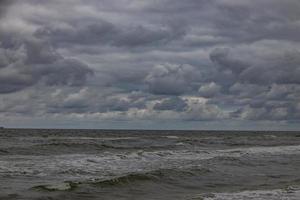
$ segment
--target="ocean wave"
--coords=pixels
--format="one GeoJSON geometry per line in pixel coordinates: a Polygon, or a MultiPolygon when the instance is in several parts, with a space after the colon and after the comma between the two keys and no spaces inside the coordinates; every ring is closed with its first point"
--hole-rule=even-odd
{"type": "Polygon", "coordinates": [[[195,199],[208,200],[242,200],[240,199],[247,200],[254,200],[252,199],[261,200],[267,200],[265,199],[272,200],[284,200],[282,199],[289,200],[299,200],[300,198],[300,188],[298,187],[288,187],[283,189],[265,190],[244,191],[231,193],[216,193],[204,194],[193,197],[192,199],[197,200],[195,199]]]}
{"type": "MultiPolygon", "coordinates": [[[[93,148],[99,150],[113,149],[118,150],[132,150],[141,149],[148,150],[163,149],[167,148],[170,149],[175,148],[179,145],[177,143],[171,144],[154,145],[146,144],[135,144],[137,145],[131,144],[121,144],[123,143],[118,144],[117,142],[113,143],[97,143],[89,142],[91,143],[81,142],[52,142],[50,143],[33,145],[31,148],[40,148],[44,149],[51,148],[66,148],[70,149],[71,148],[82,149],[86,148],[90,149],[93,148]]],[[[0,152],[1,154],[1,149],[0,152]]]]}
{"type": "Polygon", "coordinates": [[[300,154],[300,145],[296,146],[262,147],[241,148],[217,150],[199,150],[195,149],[191,150],[155,150],[147,151],[143,150],[123,152],[104,151],[100,154],[67,154],[48,156],[3,155],[2,158],[0,168],[0,175],[15,175],[42,176],[46,175],[50,177],[59,174],[64,174],[64,176],[74,176],[79,177],[92,176],[101,174],[105,176],[108,174],[123,174],[141,170],[146,171],[152,170],[154,168],[177,168],[183,165],[198,165],[207,160],[215,159],[216,162],[227,162],[231,165],[253,165],[251,158],[263,159],[265,157],[281,155],[296,155],[300,154]]]}
{"type": "Polygon", "coordinates": [[[264,147],[261,146],[257,147],[239,148],[230,149],[224,150],[217,150],[217,152],[222,153],[237,153],[242,155],[245,154],[275,154],[275,155],[279,154],[279,155],[283,154],[287,155],[292,154],[299,154],[300,152],[300,145],[291,145],[287,146],[274,146],[268,147],[270,146],[264,147]]]}
{"type": "Polygon", "coordinates": [[[74,190],[79,187],[83,185],[87,185],[104,188],[111,187],[115,187],[133,185],[138,183],[149,182],[155,182],[158,184],[164,183],[169,183],[169,184],[181,182],[183,180],[191,177],[198,176],[210,173],[210,170],[205,168],[192,168],[188,169],[160,169],[151,171],[134,173],[130,173],[119,176],[106,179],[95,179],[83,181],[67,181],[60,183],[53,184],[49,184],[34,186],[32,189],[40,191],[45,191],[49,192],[54,191],[69,191],[74,190]]]}
{"type": "Polygon", "coordinates": [[[95,181],[91,184],[98,186],[104,187],[109,186],[114,186],[131,184],[137,182],[152,181],[157,182],[155,181],[163,182],[167,182],[171,183],[175,181],[181,181],[182,179],[197,176],[199,176],[210,172],[210,170],[205,168],[192,168],[190,169],[161,169],[140,173],[130,173],[126,175],[121,176],[105,180],[95,181]]]}
{"type": "Polygon", "coordinates": [[[54,192],[55,191],[71,191],[76,189],[80,183],[81,182],[74,182],[68,181],[70,182],[56,183],[58,184],[41,185],[35,186],[32,188],[33,190],[42,191],[54,192]]]}

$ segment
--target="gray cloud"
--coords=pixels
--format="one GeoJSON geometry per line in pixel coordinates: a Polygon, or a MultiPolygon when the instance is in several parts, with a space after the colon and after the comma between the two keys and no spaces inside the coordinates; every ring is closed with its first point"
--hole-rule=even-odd
{"type": "Polygon", "coordinates": [[[153,109],[156,110],[170,110],[179,111],[184,111],[187,107],[188,106],[185,100],[182,99],[178,97],[174,97],[166,99],[161,102],[155,104],[153,109]]]}
{"type": "Polygon", "coordinates": [[[210,82],[210,83],[205,84],[200,87],[198,91],[199,91],[200,95],[204,97],[212,97],[216,95],[220,92],[221,88],[222,87],[214,82],[210,82]]]}
{"type": "Polygon", "coordinates": [[[87,65],[80,61],[73,58],[65,58],[53,49],[48,44],[38,40],[27,40],[19,45],[8,48],[1,46],[0,55],[1,60],[0,61],[1,66],[0,69],[0,84],[1,82],[0,91],[1,93],[14,92],[36,84],[42,82],[48,85],[62,85],[79,86],[84,84],[88,75],[92,74],[93,72],[87,65]]]}
{"type": "Polygon", "coordinates": [[[200,75],[194,67],[189,65],[178,65],[168,64],[167,62],[167,64],[155,66],[152,71],[148,74],[145,80],[148,85],[149,89],[149,91],[155,94],[178,95],[190,91],[194,80],[195,81],[200,78],[199,77],[200,75]]]}
{"type": "Polygon", "coordinates": [[[300,120],[299,110],[300,92],[300,45],[299,36],[300,4],[298,0],[247,0],[243,1],[227,0],[214,0],[210,1],[188,0],[184,1],[168,0],[154,1],[128,0],[92,0],[87,2],[82,0],[66,1],[55,0],[51,1],[23,0],[25,1],[0,1],[0,106],[1,112],[0,119],[10,116],[59,116],[63,119],[116,120],[148,120],[153,121],[157,119],[191,121],[210,121],[215,124],[223,120],[234,120],[259,122],[268,121],[279,121],[287,123],[300,120]]]}
{"type": "Polygon", "coordinates": [[[245,41],[250,42],[265,39],[292,40],[299,41],[299,37],[296,35],[299,31],[300,26],[296,24],[300,16],[298,10],[300,7],[299,1],[295,0],[291,0],[284,2],[276,0],[248,1],[239,3],[228,0],[219,0],[221,1],[216,1],[216,3],[217,15],[214,19],[214,25],[219,32],[217,33],[230,38],[235,42],[245,41]]]}
{"type": "Polygon", "coordinates": [[[77,24],[70,24],[66,27],[44,27],[36,31],[35,35],[39,38],[50,40],[57,45],[79,44],[83,45],[100,44],[112,45],[112,46],[132,48],[130,47],[145,47],[149,45],[151,46],[159,44],[165,44],[172,41],[177,39],[183,36],[185,32],[178,27],[171,27],[173,26],[165,27],[156,27],[152,28],[141,25],[131,26],[118,26],[112,23],[102,20],[98,20],[97,22],[88,24],[83,23],[77,24]]]}
{"type": "Polygon", "coordinates": [[[8,6],[9,6],[9,4],[13,3],[13,0],[9,1],[10,0],[1,0],[0,3],[0,17],[5,14],[6,11],[8,6]]]}
{"type": "Polygon", "coordinates": [[[300,62],[299,58],[300,54],[296,49],[284,50],[278,49],[278,52],[265,53],[265,55],[259,55],[260,52],[255,49],[251,49],[245,50],[239,48],[237,49],[217,49],[213,51],[210,55],[211,60],[225,73],[228,73],[232,75],[230,78],[232,82],[236,79],[241,82],[252,83],[259,83],[263,84],[268,83],[299,83],[300,71],[300,67],[299,69],[300,62]]]}

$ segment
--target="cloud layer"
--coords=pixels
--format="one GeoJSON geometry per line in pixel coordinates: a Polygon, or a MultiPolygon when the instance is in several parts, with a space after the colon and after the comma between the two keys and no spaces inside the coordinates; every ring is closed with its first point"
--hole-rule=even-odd
{"type": "Polygon", "coordinates": [[[35,124],[36,118],[67,120],[73,123],[84,120],[96,123],[100,121],[129,121],[138,124],[141,120],[153,122],[162,120],[171,124],[175,121],[186,122],[210,122],[213,128],[220,125],[221,120],[231,123],[233,127],[238,123],[253,123],[296,124],[300,119],[300,4],[299,0],[248,0],[239,2],[232,0],[214,0],[210,1],[194,0],[179,1],[169,0],[154,1],[150,0],[110,0],[92,1],[75,0],[57,1],[18,0],[0,2],[0,120],[5,121],[21,118],[28,119],[28,124],[35,124]]]}

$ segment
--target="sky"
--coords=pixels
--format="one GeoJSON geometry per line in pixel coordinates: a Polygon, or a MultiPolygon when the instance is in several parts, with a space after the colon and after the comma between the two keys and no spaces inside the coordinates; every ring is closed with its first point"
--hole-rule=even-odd
{"type": "Polygon", "coordinates": [[[300,0],[292,0],[145,0],[0,0],[0,125],[7,127],[63,128],[148,129],[188,129],[237,130],[300,130],[300,0]]]}

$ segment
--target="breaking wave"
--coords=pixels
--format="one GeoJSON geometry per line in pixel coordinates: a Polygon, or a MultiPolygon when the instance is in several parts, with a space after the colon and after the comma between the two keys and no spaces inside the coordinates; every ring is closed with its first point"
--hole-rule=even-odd
{"type": "Polygon", "coordinates": [[[120,176],[107,179],[96,179],[88,181],[66,181],[62,183],[46,185],[39,185],[32,188],[32,189],[42,191],[49,191],[47,192],[56,191],[69,191],[74,190],[78,187],[82,185],[86,185],[86,184],[97,187],[115,187],[122,186],[133,185],[137,183],[148,182],[156,182],[160,184],[164,182],[171,184],[191,177],[198,176],[206,174],[210,172],[210,170],[205,168],[194,168],[190,169],[184,169],[180,170],[176,169],[160,169],[146,172],[134,173],[130,173],[120,176]]]}

